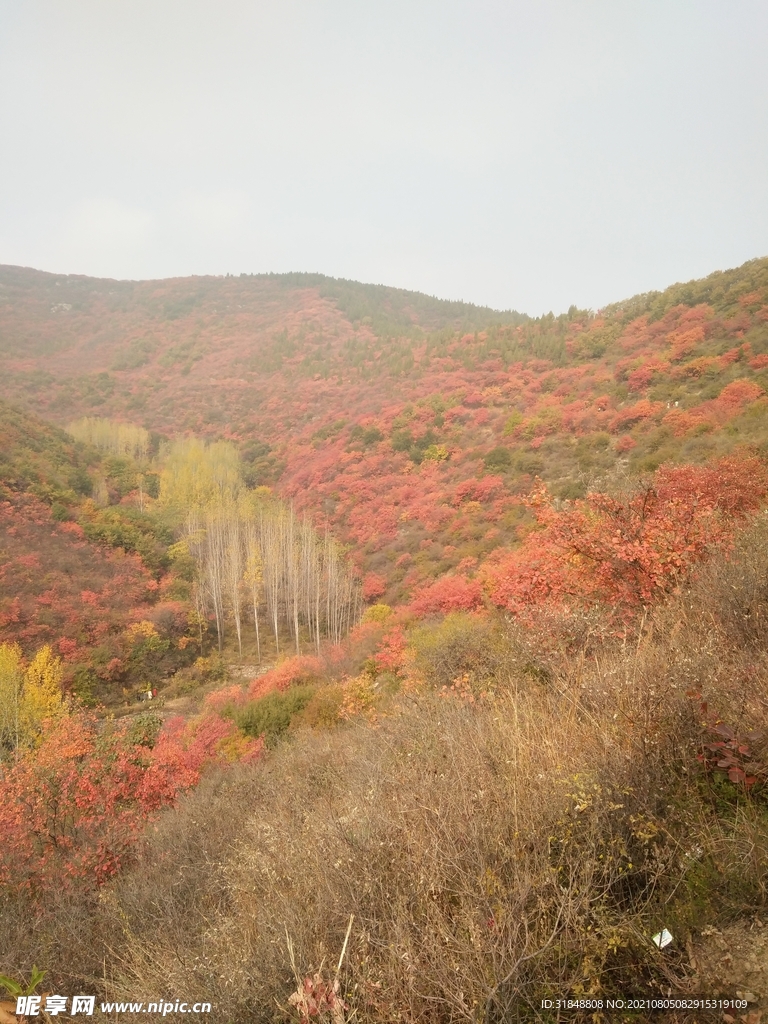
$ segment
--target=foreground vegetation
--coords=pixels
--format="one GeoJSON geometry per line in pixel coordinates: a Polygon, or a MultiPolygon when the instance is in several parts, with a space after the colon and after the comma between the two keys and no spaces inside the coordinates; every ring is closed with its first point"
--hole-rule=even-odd
{"type": "Polygon", "coordinates": [[[705,927],[764,912],[768,863],[768,762],[764,625],[768,609],[768,528],[761,517],[736,539],[735,549],[702,566],[693,582],[639,621],[631,641],[600,637],[588,612],[546,612],[526,626],[488,613],[455,613],[413,629],[397,670],[372,671],[367,701],[359,684],[353,714],[326,714],[334,686],[315,677],[315,689],[327,702],[295,703],[289,736],[256,764],[214,769],[146,833],[132,866],[99,890],[83,886],[4,896],[2,957],[21,976],[42,962],[61,986],[88,985],[119,999],[170,991],[213,1001],[222,1022],[298,1020],[293,962],[303,985],[331,1015],[334,969],[351,921],[337,999],[364,1021],[496,1021],[550,1019],[534,1006],[550,996],[711,992],[708,978],[697,976],[690,945],[705,927]],[[650,940],[662,927],[674,934],[674,943],[662,952],[650,940]]]}

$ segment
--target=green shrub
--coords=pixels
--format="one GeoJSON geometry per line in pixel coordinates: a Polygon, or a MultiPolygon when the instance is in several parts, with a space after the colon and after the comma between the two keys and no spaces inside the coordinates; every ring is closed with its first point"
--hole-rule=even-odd
{"type": "Polygon", "coordinates": [[[521,412],[517,410],[514,410],[507,419],[504,426],[504,435],[507,436],[513,433],[517,427],[523,422],[523,416],[521,412]]]}
{"type": "Polygon", "coordinates": [[[301,712],[309,703],[315,692],[315,687],[305,685],[291,687],[284,691],[273,692],[249,704],[235,715],[236,724],[248,735],[256,738],[263,735],[268,746],[274,746],[277,741],[288,729],[294,716],[301,712]]]}
{"type": "Polygon", "coordinates": [[[328,685],[317,688],[304,708],[299,714],[296,720],[297,725],[313,729],[325,729],[332,728],[339,724],[341,711],[344,700],[344,688],[339,685],[328,685]]]}
{"type": "Polygon", "coordinates": [[[162,716],[157,711],[148,711],[135,716],[132,720],[128,729],[127,736],[131,743],[153,748],[163,724],[162,716]]]}
{"type": "Polygon", "coordinates": [[[95,693],[99,681],[95,670],[89,666],[80,665],[75,669],[72,681],[71,688],[72,692],[84,707],[92,707],[96,705],[97,701],[95,693]]]}
{"type": "Polygon", "coordinates": [[[514,467],[518,472],[533,476],[540,475],[544,469],[544,462],[540,457],[535,454],[521,451],[516,454],[513,461],[514,467]]]}
{"type": "Polygon", "coordinates": [[[512,456],[510,450],[502,445],[493,449],[485,456],[484,461],[486,469],[490,472],[502,472],[510,469],[512,462],[512,456]]]}
{"type": "Polygon", "coordinates": [[[568,480],[563,483],[559,484],[552,489],[556,497],[565,500],[571,500],[584,498],[587,490],[585,482],[577,480],[568,480]]]}
{"type": "Polygon", "coordinates": [[[439,625],[424,625],[413,631],[410,639],[417,667],[427,681],[436,686],[449,686],[457,679],[467,676],[470,683],[482,683],[485,688],[508,678],[512,653],[511,646],[499,622],[484,616],[462,612],[449,613],[439,625]]]}

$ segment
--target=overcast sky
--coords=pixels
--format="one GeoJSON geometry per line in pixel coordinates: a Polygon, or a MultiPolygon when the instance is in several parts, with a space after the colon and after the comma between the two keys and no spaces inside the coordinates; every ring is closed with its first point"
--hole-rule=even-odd
{"type": "Polygon", "coordinates": [[[534,314],[576,305],[592,307],[768,254],[768,2],[762,0],[174,0],[0,0],[0,261],[60,272],[138,278],[201,274],[304,270],[398,286],[534,314]]]}

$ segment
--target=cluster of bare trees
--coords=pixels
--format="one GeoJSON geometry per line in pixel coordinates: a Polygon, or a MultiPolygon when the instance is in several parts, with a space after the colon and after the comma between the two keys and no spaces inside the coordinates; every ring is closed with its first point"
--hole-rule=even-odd
{"type": "Polygon", "coordinates": [[[215,620],[220,651],[226,627],[235,630],[241,655],[244,622],[252,621],[261,660],[261,620],[269,624],[279,653],[281,626],[291,635],[297,653],[301,653],[301,640],[318,648],[323,636],[337,643],[359,620],[362,610],[361,588],[337,543],[327,532],[321,536],[306,517],[299,520],[292,509],[271,496],[242,492],[236,500],[211,503],[188,514],[185,543],[198,568],[198,611],[206,618],[210,612],[215,620]]]}
{"type": "Polygon", "coordinates": [[[241,655],[245,623],[252,623],[261,660],[261,624],[269,625],[278,653],[286,630],[299,654],[302,644],[319,647],[323,636],[337,643],[359,619],[362,612],[361,589],[343,552],[328,533],[321,537],[306,517],[301,519],[265,487],[250,491],[243,485],[238,452],[229,441],[208,442],[195,438],[177,439],[162,452],[163,465],[160,487],[160,505],[177,524],[185,523],[183,546],[194,559],[197,570],[197,610],[201,623],[211,615],[215,621],[220,651],[225,631],[233,628],[241,655]]]}

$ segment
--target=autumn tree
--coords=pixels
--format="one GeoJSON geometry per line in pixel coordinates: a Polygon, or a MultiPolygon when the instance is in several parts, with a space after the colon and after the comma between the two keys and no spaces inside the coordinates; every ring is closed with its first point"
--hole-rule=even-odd
{"type": "Polygon", "coordinates": [[[249,592],[254,624],[257,646],[258,660],[261,664],[261,648],[259,624],[259,609],[263,594],[263,565],[258,526],[258,521],[254,516],[250,516],[246,522],[244,538],[245,544],[245,562],[243,576],[243,580],[249,592]]]}
{"type": "Polygon", "coordinates": [[[48,645],[43,646],[36,654],[29,665],[25,667],[20,647],[15,644],[3,643],[0,647],[0,752],[13,753],[36,742],[45,721],[60,717],[64,712],[61,684],[63,674],[61,659],[54,655],[48,645]]]}
{"type": "Polygon", "coordinates": [[[239,500],[212,504],[187,516],[185,546],[195,558],[197,569],[197,591],[216,622],[218,644],[221,651],[226,623],[233,625],[242,654],[243,601],[249,600],[260,657],[259,613],[262,601],[274,633],[276,649],[280,650],[280,628],[283,623],[293,640],[297,653],[301,653],[302,636],[305,630],[314,646],[319,648],[323,634],[337,642],[360,619],[360,588],[346,560],[330,537],[321,538],[306,516],[299,520],[293,509],[267,493],[250,497],[241,495],[239,500]]]}
{"type": "Polygon", "coordinates": [[[251,609],[258,653],[261,658],[260,611],[262,604],[274,634],[276,651],[281,649],[281,626],[286,627],[298,654],[305,634],[317,649],[324,634],[337,642],[360,617],[359,586],[345,556],[328,535],[321,539],[305,512],[302,517],[265,487],[248,490],[242,483],[238,453],[233,445],[222,441],[211,445],[193,438],[176,442],[167,449],[160,487],[160,504],[181,526],[182,540],[172,548],[173,557],[192,557],[195,567],[194,599],[201,615],[211,614],[215,622],[219,651],[223,649],[225,629],[233,626],[241,656],[243,647],[243,608],[246,601],[251,609]]]}
{"type": "Polygon", "coordinates": [[[624,616],[667,595],[713,547],[727,542],[737,524],[759,508],[768,493],[768,467],[755,456],[733,456],[708,466],[661,467],[651,481],[633,491],[615,496],[597,492],[559,508],[541,483],[526,501],[537,520],[538,529],[529,533],[522,547],[487,570],[487,584],[494,602],[519,614],[543,603],[602,602],[624,616]]]}
{"type": "Polygon", "coordinates": [[[23,676],[21,650],[16,644],[3,643],[0,647],[0,749],[5,752],[17,750],[21,744],[22,732],[22,724],[23,676]]]}
{"type": "Polygon", "coordinates": [[[240,459],[236,448],[231,443],[222,441],[209,444],[196,438],[187,438],[172,443],[163,454],[163,467],[160,478],[160,492],[159,497],[161,505],[178,513],[180,519],[184,519],[190,509],[200,510],[210,506],[236,500],[241,487],[240,459]]]}

